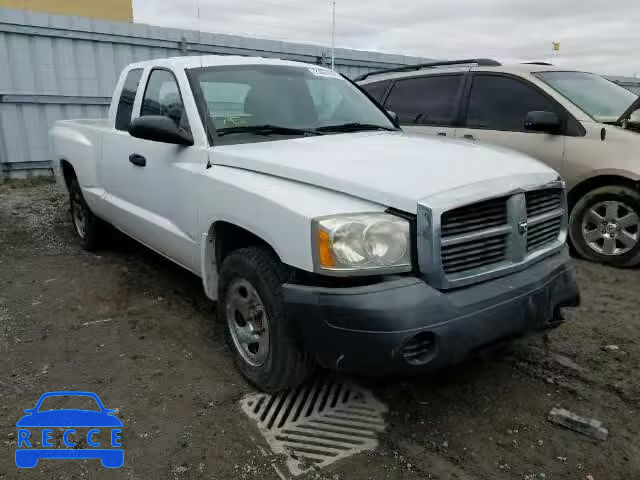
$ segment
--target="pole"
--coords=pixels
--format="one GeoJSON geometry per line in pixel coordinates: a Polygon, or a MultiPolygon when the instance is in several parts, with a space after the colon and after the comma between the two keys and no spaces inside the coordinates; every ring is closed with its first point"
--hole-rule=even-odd
{"type": "Polygon", "coordinates": [[[336,9],[336,2],[337,1],[333,0],[332,5],[332,11],[333,9],[332,15],[333,19],[332,20],[332,45],[331,62],[331,66],[332,70],[335,70],[335,31],[336,9]]]}

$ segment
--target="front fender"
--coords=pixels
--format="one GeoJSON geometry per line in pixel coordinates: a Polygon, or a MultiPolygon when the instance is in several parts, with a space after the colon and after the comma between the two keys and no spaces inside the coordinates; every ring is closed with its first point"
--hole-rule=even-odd
{"type": "Polygon", "coordinates": [[[215,165],[203,175],[205,184],[201,193],[203,197],[198,206],[198,226],[201,233],[201,269],[207,295],[214,299],[217,270],[215,263],[215,240],[212,227],[218,222],[223,221],[245,229],[269,244],[283,263],[305,271],[313,271],[311,224],[313,218],[334,214],[385,211],[384,206],[319,187],[261,173],[215,165]]]}
{"type": "Polygon", "coordinates": [[[594,178],[608,176],[625,178],[632,181],[640,184],[640,174],[636,171],[624,168],[604,168],[591,171],[576,178],[575,177],[569,186],[569,193],[584,183],[594,178]]]}

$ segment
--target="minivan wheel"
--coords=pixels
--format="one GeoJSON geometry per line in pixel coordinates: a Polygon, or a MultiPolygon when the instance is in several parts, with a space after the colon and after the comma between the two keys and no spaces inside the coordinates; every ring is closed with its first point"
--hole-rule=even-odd
{"type": "Polygon", "coordinates": [[[640,263],[640,193],[628,187],[612,185],[598,188],[584,195],[575,205],[570,216],[570,235],[572,243],[577,253],[585,259],[618,267],[630,267],[640,263]]]}
{"type": "Polygon", "coordinates": [[[92,213],[85,201],[80,187],[77,178],[74,177],[69,180],[70,208],[71,218],[74,229],[80,240],[82,248],[89,251],[94,251],[99,245],[101,238],[104,233],[104,223],[92,213]]]}
{"type": "Polygon", "coordinates": [[[218,295],[218,315],[225,328],[225,336],[237,368],[252,384],[265,391],[272,392],[295,386],[301,383],[310,375],[314,368],[314,364],[308,354],[304,352],[292,321],[287,315],[282,296],[282,286],[291,276],[290,269],[281,263],[270,250],[260,247],[249,247],[232,252],[223,262],[220,271],[218,295]]]}

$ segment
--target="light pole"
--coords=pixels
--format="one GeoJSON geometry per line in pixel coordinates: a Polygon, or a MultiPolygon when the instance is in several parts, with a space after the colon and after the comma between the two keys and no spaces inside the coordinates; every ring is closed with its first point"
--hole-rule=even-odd
{"type": "Polygon", "coordinates": [[[334,0],[332,2],[332,41],[331,64],[331,69],[335,71],[335,30],[336,8],[336,1],[334,0]]]}

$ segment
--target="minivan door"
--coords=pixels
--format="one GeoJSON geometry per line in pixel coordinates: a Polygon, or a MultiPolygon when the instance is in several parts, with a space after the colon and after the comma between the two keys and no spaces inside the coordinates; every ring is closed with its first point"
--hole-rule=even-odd
{"type": "Polygon", "coordinates": [[[549,111],[558,114],[565,130],[569,115],[563,107],[536,87],[522,79],[502,74],[484,73],[473,73],[463,125],[456,130],[456,137],[483,143],[498,145],[519,151],[539,160],[560,172],[562,168],[565,148],[565,139],[564,132],[557,134],[530,131],[524,128],[525,119],[528,113],[534,111],[549,111]]]}
{"type": "Polygon", "coordinates": [[[403,130],[410,133],[451,137],[455,135],[454,123],[458,115],[459,100],[462,92],[464,73],[439,73],[426,76],[406,78],[396,80],[385,100],[385,108],[396,113],[403,130]]]}

